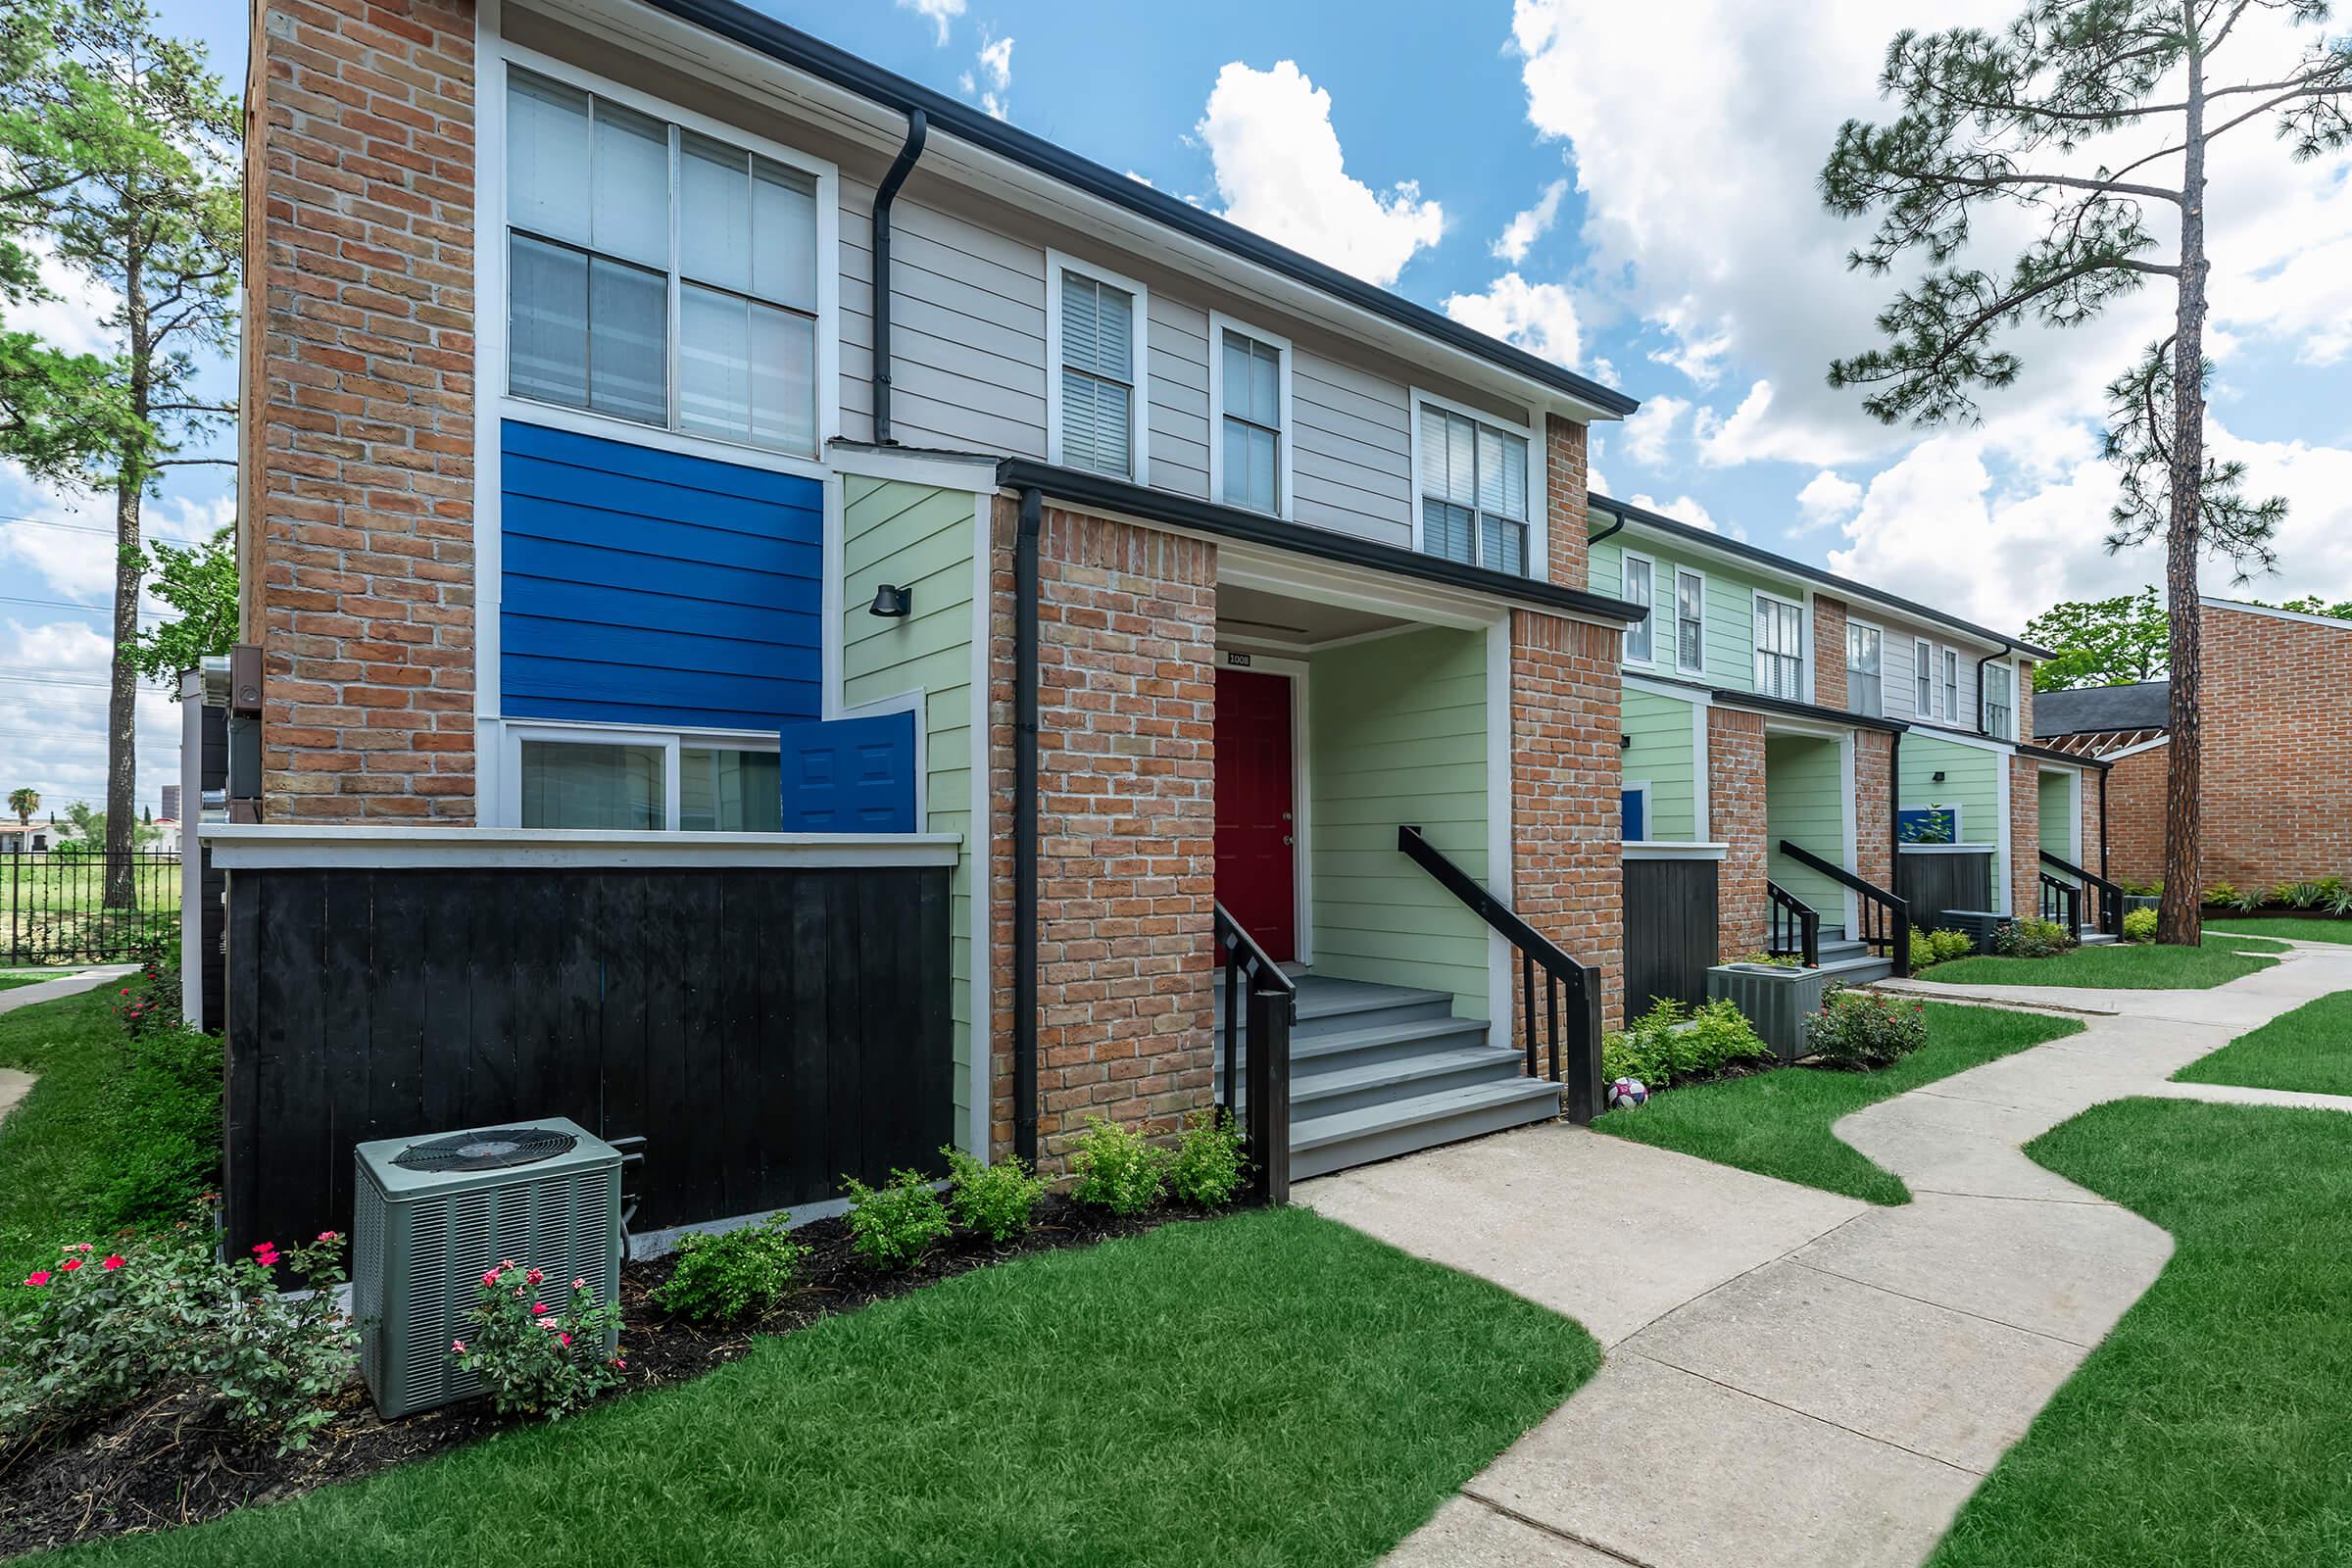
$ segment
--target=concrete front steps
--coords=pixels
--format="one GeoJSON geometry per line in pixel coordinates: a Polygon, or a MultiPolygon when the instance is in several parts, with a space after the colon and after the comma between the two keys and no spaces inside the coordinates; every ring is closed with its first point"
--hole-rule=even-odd
{"type": "MultiPolygon", "coordinates": [[[[1523,1076],[1521,1054],[1492,1042],[1487,1022],[1454,1017],[1450,994],[1298,973],[1298,1019],[1292,1034],[1292,1176],[1300,1180],[1481,1135],[1556,1118],[1560,1110],[1559,1085],[1523,1076]]],[[[1216,1087],[1223,1094],[1224,985],[1217,981],[1216,1087]]],[[[1240,1051],[1241,1076],[1247,1081],[1247,1039],[1240,1051]]]]}
{"type": "Polygon", "coordinates": [[[1887,958],[1874,954],[1863,942],[1848,939],[1842,926],[1824,925],[1819,934],[1820,968],[1835,982],[1852,985],[1864,984],[1893,974],[1893,965],[1887,958]]]}

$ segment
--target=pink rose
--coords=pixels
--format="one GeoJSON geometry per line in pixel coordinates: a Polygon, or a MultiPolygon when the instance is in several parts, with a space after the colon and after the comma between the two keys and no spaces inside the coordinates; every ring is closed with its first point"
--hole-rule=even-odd
{"type": "Polygon", "coordinates": [[[120,1253],[107,1256],[102,1262],[102,1268],[111,1272],[119,1269],[124,1266],[126,1261],[120,1253]]]}
{"type": "Polygon", "coordinates": [[[584,1278],[577,1278],[571,1284],[571,1289],[576,1292],[587,1289],[587,1283],[584,1278]]]}
{"type": "Polygon", "coordinates": [[[531,1309],[535,1316],[545,1316],[552,1310],[543,1303],[533,1302],[531,1309]]]}
{"type": "Polygon", "coordinates": [[[558,1330],[561,1326],[553,1316],[542,1316],[537,1319],[537,1326],[550,1331],[558,1330]]]}
{"type": "Polygon", "coordinates": [[[455,1340],[452,1347],[453,1353],[462,1354],[466,1353],[466,1348],[463,1340],[455,1340]]]}
{"type": "Polygon", "coordinates": [[[320,1232],[316,1240],[320,1243],[331,1243],[339,1240],[339,1233],[330,1230],[320,1232]]]}
{"type": "Polygon", "coordinates": [[[564,1347],[568,1348],[571,1343],[571,1337],[566,1333],[559,1332],[558,1335],[559,1344],[564,1347]]]}
{"type": "Polygon", "coordinates": [[[77,1256],[63,1260],[60,1266],[63,1271],[71,1272],[82,1266],[83,1259],[77,1256]]]}
{"type": "Polygon", "coordinates": [[[42,1287],[49,1283],[53,1276],[49,1271],[41,1270],[32,1273],[25,1279],[24,1284],[29,1287],[42,1287]]]}
{"type": "Polygon", "coordinates": [[[541,1283],[544,1277],[543,1272],[535,1267],[525,1272],[525,1279],[528,1284],[535,1286],[541,1283]]]}
{"type": "Polygon", "coordinates": [[[486,1271],[481,1277],[481,1284],[485,1287],[495,1288],[499,1280],[498,1272],[494,1271],[486,1271]]]}

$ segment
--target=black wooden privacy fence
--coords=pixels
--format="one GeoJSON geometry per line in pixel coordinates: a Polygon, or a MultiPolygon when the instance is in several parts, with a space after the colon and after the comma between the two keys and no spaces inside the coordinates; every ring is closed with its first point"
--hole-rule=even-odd
{"type": "Polygon", "coordinates": [[[177,945],[181,897],[181,856],[175,852],[134,851],[116,856],[55,850],[0,852],[0,964],[27,966],[136,961],[156,950],[177,945]]]}
{"type": "Polygon", "coordinates": [[[646,1137],[635,1231],[725,1218],[832,1198],[844,1174],[879,1181],[891,1167],[934,1168],[953,1132],[949,870],[935,866],[753,867],[698,869],[400,868],[236,868],[230,877],[225,1189],[231,1256],[257,1243],[350,1228],[354,1144],[558,1114],[610,1139],[646,1137]]]}

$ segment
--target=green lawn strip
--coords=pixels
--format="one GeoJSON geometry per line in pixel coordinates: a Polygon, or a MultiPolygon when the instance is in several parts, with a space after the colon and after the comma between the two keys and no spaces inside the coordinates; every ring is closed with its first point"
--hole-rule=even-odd
{"type": "Polygon", "coordinates": [[[109,1008],[114,991],[97,991],[0,1012],[0,1066],[35,1073],[36,1081],[24,1099],[0,1123],[0,1290],[12,1287],[33,1268],[53,1257],[57,1244],[81,1233],[93,1194],[106,1183],[112,1143],[107,1121],[121,1031],[109,1008]]]}
{"type": "Polygon", "coordinates": [[[2352,1096],[2352,990],[2325,996],[2297,1007],[2173,1074],[2177,1081],[2352,1096]]]}
{"type": "Polygon", "coordinates": [[[1908,1203],[1911,1195],[1904,1183],[1833,1135],[1831,1125],[1853,1110],[2023,1049],[2082,1030],[2078,1020],[1948,1004],[1928,1003],[1929,1043],[1913,1055],[1885,1069],[1864,1073],[1788,1066],[1752,1076],[1666,1091],[1640,1108],[1607,1112],[1593,1121],[1594,1130],[1880,1204],[1908,1203]]]}
{"type": "Polygon", "coordinates": [[[2208,916],[2202,924],[2206,932],[2340,944],[2352,944],[2352,920],[2313,917],[2236,918],[2208,916]]]}
{"type": "Polygon", "coordinates": [[[43,983],[49,980],[63,977],[73,971],[60,971],[52,974],[18,974],[0,973],[0,990],[26,986],[43,983]]]}
{"type": "Polygon", "coordinates": [[[2344,1303],[2352,1298],[2352,1162],[2342,1157],[2352,1122],[2338,1112],[2132,1099],[2092,1108],[2036,1139],[2026,1151],[2043,1165],[2142,1215],[2173,1234],[2177,1248],[2161,1276],[2070,1380],[1967,1503],[1929,1568],[2107,1568],[2120,1564],[2165,1564],[2169,1568],[2298,1568],[2352,1561],[2352,1336],[2344,1332],[2344,1303]]]}
{"type": "Polygon", "coordinates": [[[514,1431],[454,1454],[195,1529],[82,1547],[99,1563],[422,1567],[511,1560],[684,1564],[1359,1564],[1376,1560],[1598,1367],[1599,1349],[1578,1325],[1478,1280],[1425,1264],[1301,1209],[1169,1225],[1143,1237],[986,1268],[760,1346],[742,1361],[674,1391],[636,1396],[558,1425],[514,1431]]]}
{"type": "Polygon", "coordinates": [[[2087,947],[2048,958],[1980,956],[1958,959],[1919,971],[1918,978],[1946,983],[2126,989],[2208,989],[2261,970],[2277,960],[2262,955],[2284,952],[2284,944],[2234,935],[2207,936],[2198,950],[2149,944],[2119,944],[2087,947]]]}

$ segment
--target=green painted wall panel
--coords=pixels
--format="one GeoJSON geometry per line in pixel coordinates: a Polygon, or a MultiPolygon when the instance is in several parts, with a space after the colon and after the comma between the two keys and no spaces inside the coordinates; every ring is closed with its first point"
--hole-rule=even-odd
{"type": "Polygon", "coordinates": [[[972,735],[974,495],[852,475],[844,477],[843,699],[848,709],[918,689],[923,693],[925,831],[958,833],[964,845],[952,878],[951,940],[956,1110],[959,1141],[975,1144],[969,1087],[974,1035],[973,975],[974,870],[980,840],[970,809],[976,738],[972,735]],[[913,612],[902,621],[875,617],[866,612],[878,584],[887,582],[913,587],[913,612]]]}
{"type": "MultiPolygon", "coordinates": [[[[1642,540],[1632,545],[1636,553],[1648,557],[1654,563],[1656,662],[1650,666],[1658,675],[1688,679],[1703,678],[1675,669],[1673,633],[1675,572],[1678,567],[1698,571],[1705,580],[1705,680],[1714,685],[1737,690],[1754,690],[1753,592],[1761,589],[1801,605],[1802,590],[1774,585],[1762,577],[1642,540]]],[[[1625,535],[1594,546],[1590,566],[1591,584],[1594,592],[1615,594],[1621,591],[1625,535]]]]}
{"type": "Polygon", "coordinates": [[[1901,736],[1899,806],[1904,809],[1956,807],[1960,809],[1959,841],[1988,847],[1997,845],[1999,836],[1998,771],[2008,763],[2004,757],[1984,749],[1942,740],[1924,730],[1914,729],[1901,736]],[[1937,771],[1945,775],[1939,783],[1933,778],[1937,771]]]}
{"type": "Polygon", "coordinates": [[[1627,784],[1646,783],[1649,791],[1646,835],[1652,841],[1691,842],[1705,837],[1695,818],[1695,704],[1631,688],[1623,692],[1621,732],[1633,742],[1622,753],[1622,777],[1627,784]]]}
{"type": "Polygon", "coordinates": [[[1768,874],[1773,881],[1822,914],[1825,924],[1838,925],[1844,921],[1845,892],[1840,884],[1780,854],[1778,846],[1785,839],[1844,867],[1846,804],[1841,747],[1835,739],[1792,735],[1769,735],[1766,742],[1768,841],[1772,848],[1768,874]]]}
{"type": "Polygon", "coordinates": [[[2069,772],[2044,772],[2038,775],[2039,846],[2043,851],[2077,863],[2074,827],[2074,775],[2069,772]]]}
{"type": "Polygon", "coordinates": [[[1319,653],[1311,659],[1308,697],[1312,961],[1317,974],[1453,992],[1462,1016],[1488,1017],[1487,936],[1482,923],[1396,849],[1397,827],[1418,824],[1433,845],[1483,883],[1489,873],[1486,643],[1483,632],[1429,628],[1319,653]]]}

